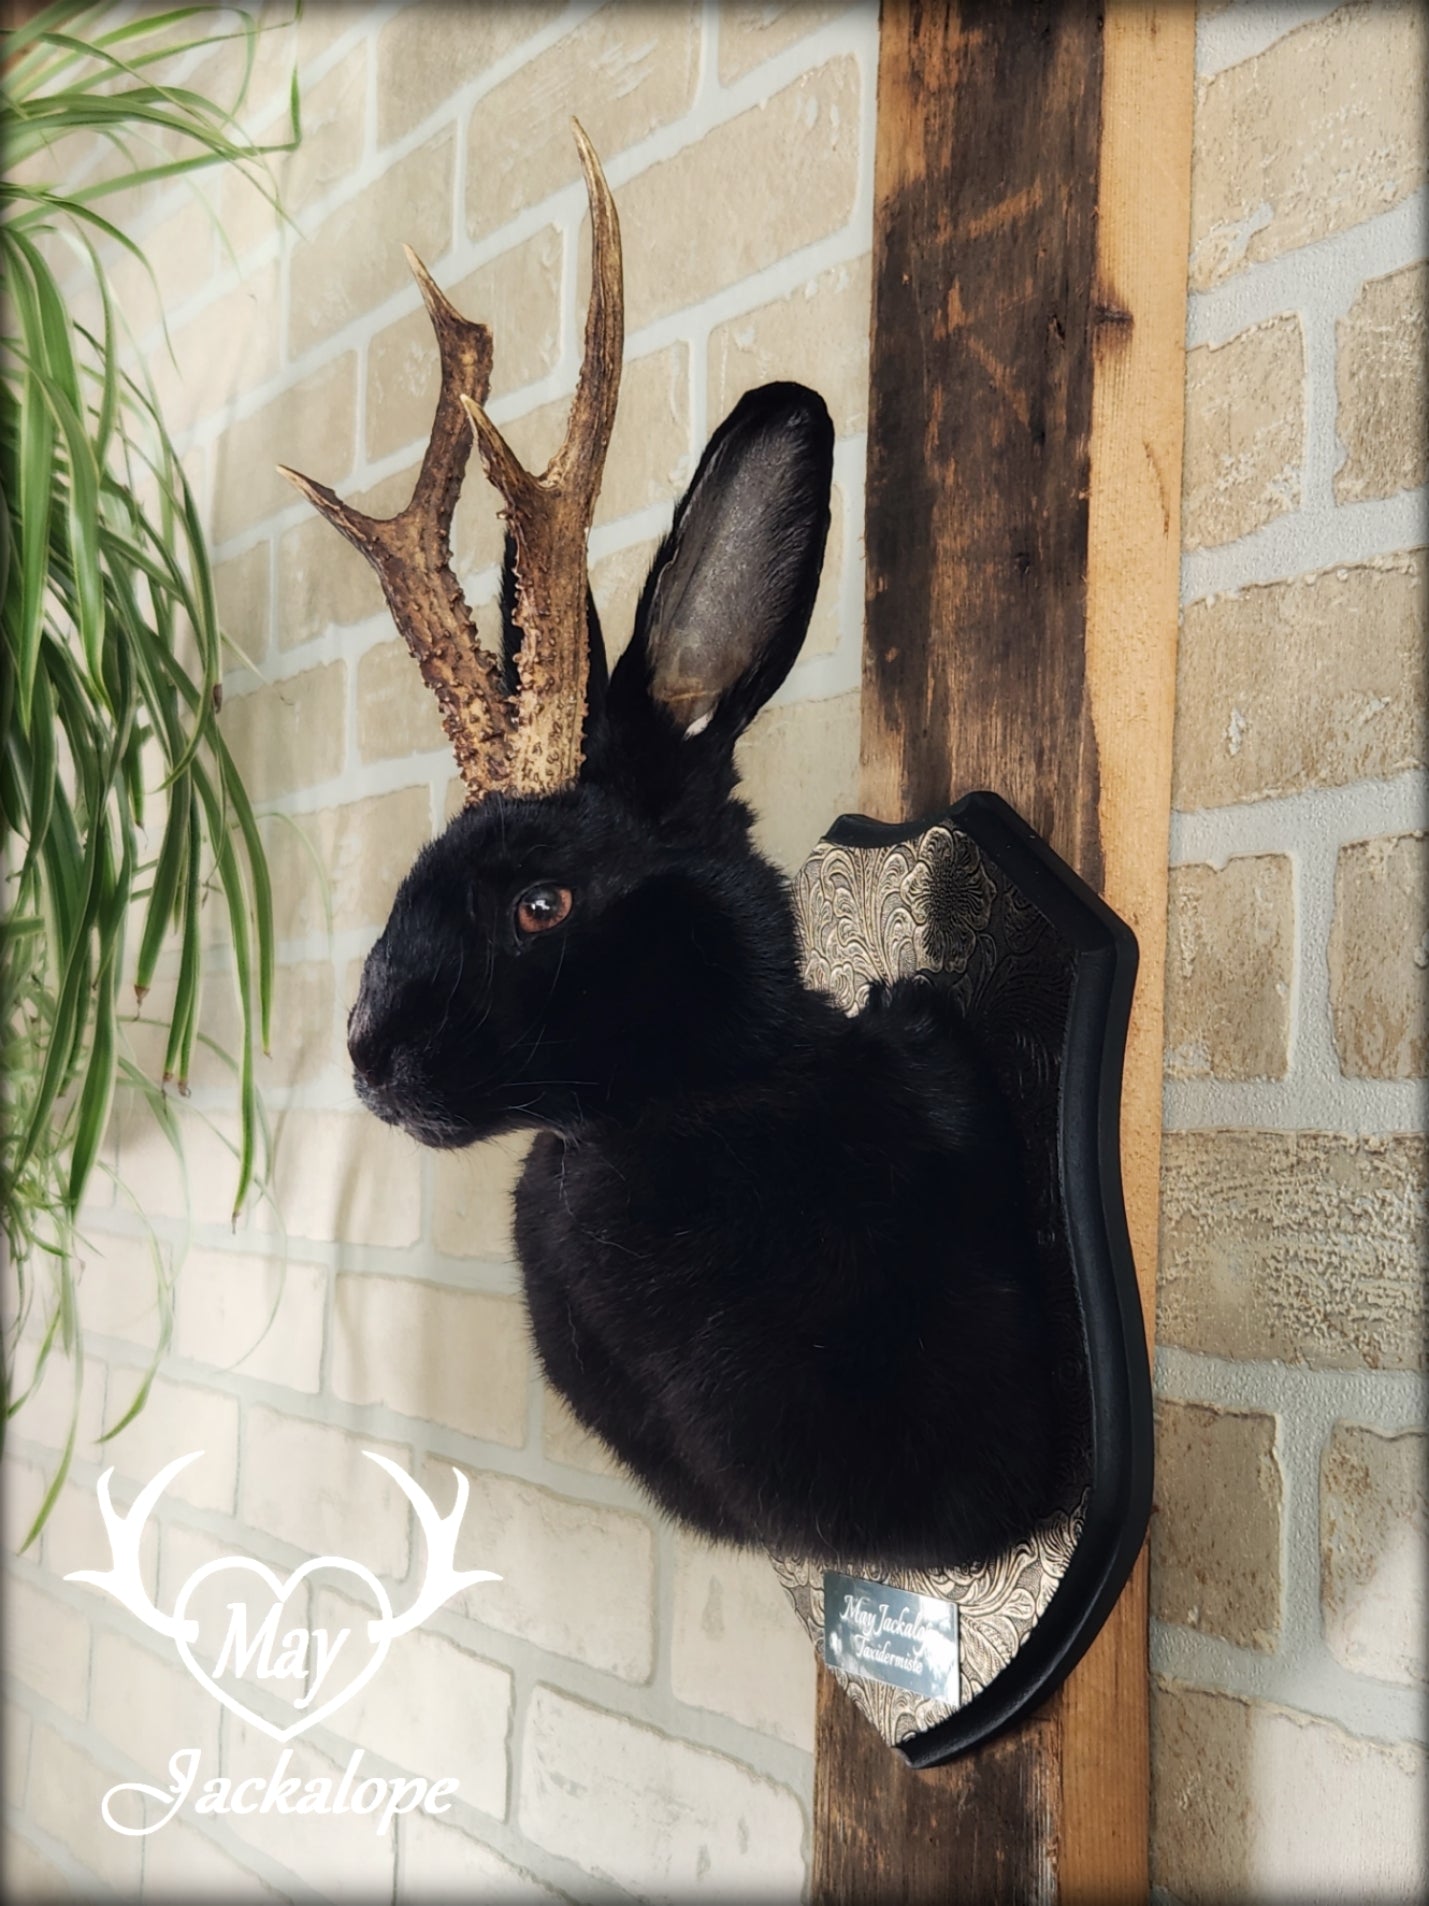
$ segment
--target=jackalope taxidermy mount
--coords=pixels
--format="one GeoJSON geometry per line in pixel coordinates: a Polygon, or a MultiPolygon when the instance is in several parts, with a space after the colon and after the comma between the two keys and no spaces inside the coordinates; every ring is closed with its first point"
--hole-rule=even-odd
{"type": "Polygon", "coordinates": [[[615,411],[623,342],[621,251],[615,207],[592,147],[576,128],[590,205],[594,264],[582,367],[565,441],[541,477],[523,469],[484,410],[493,355],[488,330],[461,318],[409,252],[441,352],[441,396],[412,502],[391,521],[370,520],[309,479],[286,474],[377,569],[395,620],[440,705],[469,804],[418,857],[366,962],[348,1033],[359,1098],[426,1145],[452,1147],[527,1128],[538,1132],[515,1197],[515,1232],[535,1340],[547,1377],[666,1510],[713,1537],[831,1561],[945,1565],[985,1557],[1027,1533],[1054,1490],[1057,1436],[1030,1234],[1012,1124],[955,1004],[932,976],[885,986],[852,1018],[805,984],[787,882],[751,845],[749,811],[735,799],[734,743],[791,670],[814,604],[829,519],[833,431],[821,398],[795,383],[771,384],[744,397],[711,439],[644,586],[630,644],[610,675],[586,573],[586,542],[615,411]],[[508,525],[501,654],[483,650],[451,566],[449,531],[473,436],[508,525]]]}

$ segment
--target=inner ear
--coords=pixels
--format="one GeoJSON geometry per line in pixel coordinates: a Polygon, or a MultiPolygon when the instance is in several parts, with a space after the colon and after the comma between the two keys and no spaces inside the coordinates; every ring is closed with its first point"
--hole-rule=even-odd
{"type": "Polygon", "coordinates": [[[798,385],[773,385],[747,395],[709,445],[645,587],[637,627],[643,639],[650,693],[687,735],[698,732],[716,718],[737,733],[784,679],[804,638],[817,589],[827,531],[833,432],[821,399],[798,385]]]}

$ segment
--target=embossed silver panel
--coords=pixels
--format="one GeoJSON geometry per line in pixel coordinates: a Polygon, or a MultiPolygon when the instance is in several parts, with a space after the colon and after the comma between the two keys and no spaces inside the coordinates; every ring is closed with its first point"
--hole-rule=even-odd
{"type": "MultiPolygon", "coordinates": [[[[1066,1349],[1057,1376],[1070,1431],[1061,1508],[1014,1547],[980,1567],[889,1572],[867,1557],[846,1557],[848,1574],[866,1574],[870,1564],[892,1588],[957,1605],[959,1634],[959,1701],[953,1703],[832,1668],[841,1685],[891,1747],[929,1729],[990,1685],[1021,1648],[1061,1582],[1083,1528],[1089,1467],[1083,1374],[1061,1211],[1051,1188],[1057,1184],[1057,1080],[1071,965],[1045,922],[960,828],[940,821],[914,840],[872,848],[820,843],[794,883],[808,980],[852,1014],[862,1006],[872,983],[936,970],[952,979],[965,1009],[994,1040],[1002,1056],[1001,1083],[1021,1122],[1049,1309],[1066,1349]]],[[[823,1565],[776,1555],[773,1565],[816,1649],[823,1651],[825,1621],[823,1565]]]]}

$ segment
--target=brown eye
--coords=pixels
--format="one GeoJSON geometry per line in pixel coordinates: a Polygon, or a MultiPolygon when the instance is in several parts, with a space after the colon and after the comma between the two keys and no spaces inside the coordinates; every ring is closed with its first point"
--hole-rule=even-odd
{"type": "Polygon", "coordinates": [[[570,889],[550,884],[542,884],[527,890],[518,900],[516,908],[516,922],[521,931],[528,934],[542,933],[562,924],[570,914],[573,902],[570,889]]]}

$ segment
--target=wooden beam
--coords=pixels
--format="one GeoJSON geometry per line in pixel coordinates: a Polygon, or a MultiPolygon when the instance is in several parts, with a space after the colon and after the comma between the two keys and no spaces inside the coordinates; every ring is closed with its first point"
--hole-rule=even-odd
{"type": "MultiPolygon", "coordinates": [[[[1179,497],[1194,18],[1189,6],[1078,6],[919,5],[884,6],[879,77],[861,797],[864,811],[887,820],[929,815],[978,785],[1001,791],[1136,929],[1143,952],[1122,1103],[1125,1189],[1149,1332],[1153,1318],[1161,1099],[1162,987],[1179,552],[1179,497]]],[[[1147,1897],[1148,1758],[1145,1557],[1105,1630],[1061,1694],[1014,1733],[969,1759],[918,1775],[884,1746],[826,1674],[820,1673],[813,1893],[817,1901],[1117,1902],[1147,1897]]]]}

